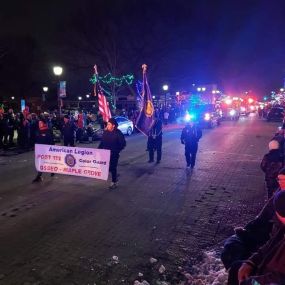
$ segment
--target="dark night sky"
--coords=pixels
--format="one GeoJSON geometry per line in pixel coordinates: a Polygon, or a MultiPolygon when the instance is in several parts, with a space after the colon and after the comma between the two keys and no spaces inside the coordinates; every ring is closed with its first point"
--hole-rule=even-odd
{"type": "MultiPolygon", "coordinates": [[[[88,74],[92,73],[92,66],[101,53],[86,56],[88,64],[79,72],[68,68],[68,62],[65,55],[69,53],[69,39],[85,31],[94,33],[94,47],[98,41],[105,43],[109,35],[101,31],[111,22],[116,26],[113,39],[119,50],[126,50],[126,46],[139,46],[137,54],[135,48],[129,56],[122,57],[121,72],[126,73],[133,73],[140,76],[140,64],[146,62],[149,66],[149,80],[153,89],[157,90],[166,81],[172,88],[187,89],[193,83],[218,83],[227,92],[239,92],[251,89],[258,95],[262,95],[269,91],[282,87],[285,74],[285,41],[284,37],[285,25],[285,1],[253,0],[242,1],[218,0],[188,0],[166,1],[149,0],[79,1],[66,0],[51,1],[30,0],[25,1],[10,1],[2,4],[0,13],[1,35],[13,35],[17,36],[30,35],[35,39],[47,55],[48,61],[44,63],[49,66],[56,62],[67,65],[66,76],[74,93],[87,92],[90,87],[88,81],[88,74]],[[89,26],[99,25],[100,29],[85,28],[89,26]]],[[[86,55],[81,52],[77,56],[82,58],[86,55]]],[[[75,37],[80,42],[85,45],[83,39],[75,37]]]]}

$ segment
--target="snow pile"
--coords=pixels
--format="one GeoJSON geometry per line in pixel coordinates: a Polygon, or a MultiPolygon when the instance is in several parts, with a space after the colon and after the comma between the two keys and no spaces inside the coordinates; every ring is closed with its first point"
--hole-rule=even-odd
{"type": "Polygon", "coordinates": [[[188,282],[188,284],[195,285],[226,285],[227,281],[228,275],[220,259],[218,258],[217,257],[217,253],[214,251],[210,251],[204,253],[205,256],[203,262],[199,264],[193,266],[193,274],[187,276],[188,282]]]}

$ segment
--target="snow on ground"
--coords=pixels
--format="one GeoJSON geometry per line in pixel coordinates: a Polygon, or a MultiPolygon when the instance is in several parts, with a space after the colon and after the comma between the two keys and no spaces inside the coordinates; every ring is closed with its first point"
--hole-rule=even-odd
{"type": "MultiPolygon", "coordinates": [[[[167,281],[157,280],[154,285],[191,285],[226,285],[228,276],[226,271],[216,251],[212,250],[214,251],[209,251],[204,253],[204,257],[202,261],[196,264],[191,267],[191,273],[186,271],[181,267],[178,268],[181,277],[179,281],[177,280],[175,283],[167,281]]],[[[134,282],[134,285],[148,285],[153,284],[146,281],[148,280],[143,280],[143,275],[142,273],[139,279],[134,282]]],[[[165,269],[162,264],[159,269],[160,274],[162,274],[161,270],[162,266],[165,269]]]]}

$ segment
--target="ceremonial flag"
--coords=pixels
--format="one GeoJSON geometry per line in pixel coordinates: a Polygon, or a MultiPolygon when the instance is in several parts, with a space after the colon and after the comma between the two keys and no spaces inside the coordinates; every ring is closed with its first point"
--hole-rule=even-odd
{"type": "Polygon", "coordinates": [[[147,136],[154,123],[155,119],[154,118],[154,109],[152,101],[152,97],[151,94],[146,75],[146,70],[147,66],[145,64],[142,66],[143,70],[143,76],[142,97],[142,106],[138,117],[136,123],[136,128],[141,132],[147,136]]]}
{"type": "Polygon", "coordinates": [[[111,114],[110,110],[109,105],[105,96],[104,95],[103,91],[99,82],[98,77],[97,69],[96,65],[94,66],[96,78],[97,79],[95,85],[95,95],[99,96],[98,97],[99,111],[103,118],[104,123],[105,122],[108,122],[111,117],[112,117],[111,114]]]}

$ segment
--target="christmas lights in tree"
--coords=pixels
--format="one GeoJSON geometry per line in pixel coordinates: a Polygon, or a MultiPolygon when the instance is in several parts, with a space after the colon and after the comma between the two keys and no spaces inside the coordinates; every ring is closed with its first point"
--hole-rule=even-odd
{"type": "MultiPolygon", "coordinates": [[[[115,77],[110,73],[109,73],[106,75],[101,77],[100,75],[99,78],[100,82],[101,82],[108,85],[114,83],[116,87],[119,87],[123,85],[121,84],[127,83],[125,84],[130,85],[133,83],[134,77],[133,75],[128,74],[121,77],[115,77]]],[[[90,80],[94,85],[97,81],[98,79],[94,74],[90,80]]]]}

